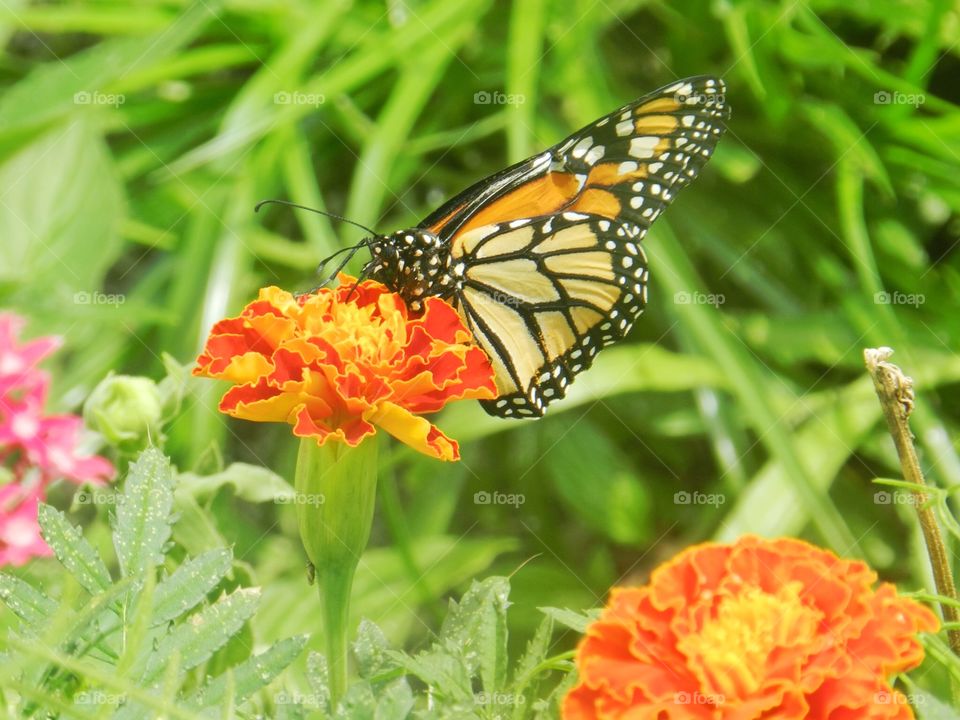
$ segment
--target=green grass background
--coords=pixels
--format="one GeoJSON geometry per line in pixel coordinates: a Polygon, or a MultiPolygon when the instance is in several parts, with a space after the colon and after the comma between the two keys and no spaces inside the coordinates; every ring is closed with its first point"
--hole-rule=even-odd
{"type": "MultiPolygon", "coordinates": [[[[651,266],[650,307],[626,343],[606,351],[544,420],[524,423],[487,418],[475,403],[461,403],[436,419],[463,447],[463,462],[445,466],[386,443],[375,535],[358,577],[356,613],[381,623],[394,641],[416,648],[430,634],[449,594],[461,592],[471,577],[515,572],[511,626],[518,645],[534,626],[538,606],[596,607],[612,584],[642,580],[653,566],[691,543],[749,533],[803,536],[847,556],[861,556],[905,591],[932,586],[910,506],[876,503],[874,477],[897,477],[897,465],[861,356],[863,348],[889,344],[919,390],[913,426],[930,481],[951,490],[960,486],[958,449],[960,170],[960,13],[943,0],[638,2],[634,0],[415,1],[29,2],[6,0],[0,6],[0,303],[29,317],[31,334],[61,333],[67,341],[54,366],[56,408],[74,410],[108,370],[163,377],[162,352],[191,363],[211,323],[238,310],[262,285],[309,288],[319,259],[363,235],[355,228],[278,206],[253,214],[258,199],[282,198],[337,212],[386,232],[410,226],[459,189],[548,145],[620,104],[685,75],[711,73],[725,77],[733,116],[714,159],[645,240],[651,266]],[[474,504],[480,491],[523,494],[520,507],[474,504]],[[720,505],[677,504],[677,491],[723,494],[720,505]],[[520,95],[522,104],[477,104],[478,92],[520,95]],[[123,295],[123,304],[84,303],[97,292],[123,295]],[[718,296],[718,306],[677,301],[694,293],[718,296]],[[878,293],[893,293],[916,304],[883,304],[878,293]],[[282,92],[308,102],[284,104],[282,92]]],[[[306,585],[291,507],[248,504],[227,487],[208,501],[209,512],[184,518],[178,539],[189,550],[234,544],[241,580],[265,586],[265,601],[248,633],[257,643],[317,628],[317,600],[306,585]]],[[[198,379],[168,432],[167,449],[181,469],[209,472],[234,459],[265,466],[291,479],[295,447],[286,428],[230,421],[215,411],[222,386],[198,379]]],[[[105,536],[105,511],[86,517],[93,535],[105,536]]]]}

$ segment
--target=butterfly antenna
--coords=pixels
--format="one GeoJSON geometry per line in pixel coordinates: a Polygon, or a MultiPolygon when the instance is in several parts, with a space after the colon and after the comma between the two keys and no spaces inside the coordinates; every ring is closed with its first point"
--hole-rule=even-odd
{"type": "Polygon", "coordinates": [[[258,202],[253,211],[258,212],[261,207],[267,204],[278,204],[308,211],[342,221],[365,230],[375,237],[381,237],[382,235],[376,231],[364,225],[336,214],[283,200],[275,199],[269,199],[258,202]]]}

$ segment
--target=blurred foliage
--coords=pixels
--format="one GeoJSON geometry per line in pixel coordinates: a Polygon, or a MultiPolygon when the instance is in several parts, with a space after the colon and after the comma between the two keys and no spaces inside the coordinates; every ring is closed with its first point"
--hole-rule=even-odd
{"type": "MultiPolygon", "coordinates": [[[[383,451],[383,482],[372,546],[361,565],[354,611],[382,627],[392,643],[423,648],[437,630],[445,599],[479,576],[512,574],[511,642],[520,650],[542,619],[537,606],[584,608],[599,605],[611,584],[641,580],[653,565],[693,541],[750,533],[803,535],[846,556],[861,556],[905,590],[931,586],[910,506],[875,501],[874,477],[897,476],[897,466],[861,356],[863,347],[889,345],[920,391],[913,423],[929,480],[950,491],[960,486],[958,435],[960,252],[960,12],[944,0],[841,0],[552,1],[357,0],[72,2],[35,4],[10,0],[0,8],[4,52],[0,75],[0,303],[30,317],[32,334],[60,332],[68,343],[55,375],[57,404],[73,410],[110,371],[161,380],[177,362],[190,364],[212,322],[235,311],[264,284],[307,289],[319,259],[362,236],[358,229],[284,207],[251,210],[263,198],[286,198],[389,231],[411,225],[461,188],[547,145],[625,101],[688,74],[723,75],[734,115],[713,162],[646,239],[652,277],[649,309],[629,341],[606,351],[542,422],[489,419],[473,402],[451,408],[437,422],[463,444],[463,463],[442,466],[393,446],[383,451]],[[484,493],[513,497],[512,504],[477,503],[484,493]]],[[[187,394],[163,430],[176,465],[204,480],[185,495],[174,540],[191,555],[233,544],[234,571],[265,590],[249,633],[258,646],[316,630],[317,600],[305,584],[292,510],[256,491],[265,470],[290,479],[295,448],[286,428],[229,422],[215,410],[221,387],[179,376],[187,394]]],[[[46,586],[63,582],[50,563],[35,563],[26,573],[46,586]]],[[[105,511],[83,508],[77,517],[106,539],[105,511]]],[[[569,647],[576,635],[557,635],[558,647],[569,647]]]]}

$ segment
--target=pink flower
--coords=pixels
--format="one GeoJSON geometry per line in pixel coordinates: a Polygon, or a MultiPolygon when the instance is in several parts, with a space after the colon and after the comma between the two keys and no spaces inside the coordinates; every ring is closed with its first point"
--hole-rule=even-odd
{"type": "Polygon", "coordinates": [[[24,319],[10,313],[0,313],[0,397],[5,397],[11,390],[26,391],[40,387],[46,388],[49,380],[45,372],[36,369],[37,364],[61,345],[60,338],[52,337],[41,338],[21,344],[18,341],[18,336],[25,323],[24,319]]]}
{"type": "Polygon", "coordinates": [[[44,412],[50,380],[48,374],[36,366],[40,361],[60,346],[60,338],[48,337],[20,343],[19,334],[24,325],[24,319],[9,313],[0,313],[0,469],[8,471],[13,480],[0,487],[0,565],[21,565],[34,557],[48,556],[52,553],[41,537],[37,517],[38,503],[44,499],[47,485],[58,479],[102,483],[114,474],[114,468],[106,458],[82,454],[80,450],[82,419],[74,415],[46,416],[44,412]]]}
{"type": "Polygon", "coordinates": [[[101,483],[113,475],[114,469],[109,461],[101,457],[81,455],[79,447],[82,419],[73,415],[45,416],[44,409],[49,383],[49,375],[35,366],[61,344],[59,338],[49,337],[21,343],[17,338],[24,324],[23,318],[7,313],[0,313],[0,462],[6,462],[18,477],[30,467],[40,471],[42,485],[61,478],[79,482],[86,481],[101,483]]]}
{"type": "Polygon", "coordinates": [[[22,565],[32,558],[49,556],[53,553],[41,537],[37,516],[38,504],[43,495],[41,486],[26,488],[19,483],[12,483],[0,488],[0,566],[12,565],[17,566],[22,565]]]}

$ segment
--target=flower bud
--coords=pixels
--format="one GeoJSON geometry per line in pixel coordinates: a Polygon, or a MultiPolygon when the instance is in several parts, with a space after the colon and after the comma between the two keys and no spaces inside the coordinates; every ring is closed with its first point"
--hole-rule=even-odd
{"type": "Polygon", "coordinates": [[[111,374],[102,380],[88,398],[84,406],[84,418],[89,426],[103,435],[111,444],[127,448],[144,446],[151,436],[156,439],[159,435],[163,412],[163,404],[160,392],[155,382],[144,377],[111,374]]]}

